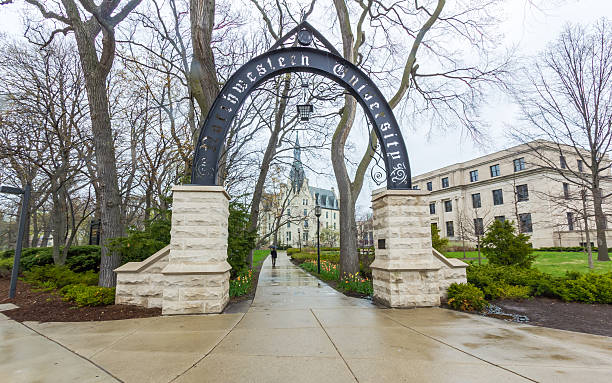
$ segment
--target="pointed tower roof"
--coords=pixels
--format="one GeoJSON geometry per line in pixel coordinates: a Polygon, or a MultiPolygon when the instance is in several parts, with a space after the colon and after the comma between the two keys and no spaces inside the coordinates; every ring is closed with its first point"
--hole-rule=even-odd
{"type": "Polygon", "coordinates": [[[296,138],[294,150],[294,158],[291,171],[290,172],[290,178],[293,191],[298,192],[301,188],[304,182],[305,174],[301,160],[301,151],[299,141],[299,136],[300,135],[296,134],[296,138]]]}

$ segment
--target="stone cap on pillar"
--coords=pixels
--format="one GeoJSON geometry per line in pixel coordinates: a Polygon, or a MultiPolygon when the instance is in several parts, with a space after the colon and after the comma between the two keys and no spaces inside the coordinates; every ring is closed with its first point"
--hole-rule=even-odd
{"type": "Polygon", "coordinates": [[[231,270],[231,265],[226,261],[221,262],[209,263],[196,263],[192,264],[182,263],[170,263],[162,270],[162,274],[213,274],[224,273],[231,270]]]}
{"type": "Polygon", "coordinates": [[[371,269],[376,269],[392,271],[425,270],[438,270],[442,267],[440,265],[435,263],[426,261],[424,262],[420,262],[401,260],[395,260],[375,259],[370,266],[371,269]]]}
{"type": "Polygon", "coordinates": [[[397,190],[384,188],[380,188],[372,191],[372,201],[379,199],[386,196],[427,196],[432,192],[425,190],[415,189],[407,190],[399,189],[397,190]]]}
{"type": "Polygon", "coordinates": [[[177,191],[184,192],[221,192],[225,195],[228,200],[231,200],[229,195],[223,186],[214,186],[196,185],[188,184],[186,185],[176,185],[171,188],[173,192],[177,191]]]}

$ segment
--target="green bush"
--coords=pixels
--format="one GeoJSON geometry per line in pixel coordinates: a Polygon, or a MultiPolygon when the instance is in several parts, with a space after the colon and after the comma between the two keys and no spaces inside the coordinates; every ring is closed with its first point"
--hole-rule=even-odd
{"type": "Polygon", "coordinates": [[[13,258],[0,258],[0,277],[7,277],[11,275],[12,268],[13,264],[13,258]]]}
{"type": "Polygon", "coordinates": [[[235,202],[230,202],[229,207],[228,232],[228,246],[227,251],[228,257],[227,261],[232,267],[231,273],[234,278],[247,269],[247,257],[255,245],[256,233],[249,230],[250,220],[250,216],[247,208],[242,204],[235,202]]]}
{"type": "Polygon", "coordinates": [[[83,273],[77,273],[64,266],[44,265],[46,266],[35,266],[28,270],[23,272],[23,280],[28,283],[38,288],[51,289],[58,289],[68,285],[78,284],[89,285],[97,285],[98,281],[98,274],[90,270],[83,273]]]}
{"type": "MultiPolygon", "coordinates": [[[[67,255],[66,264],[69,268],[75,271],[85,271],[89,270],[98,271],[100,262],[100,246],[71,246],[67,255]]],[[[20,266],[21,270],[29,270],[35,266],[51,265],[54,263],[52,255],[53,251],[53,247],[42,247],[40,248],[27,248],[23,249],[20,261],[20,266]]],[[[3,253],[2,257],[8,255],[13,258],[15,250],[8,250],[3,253]]],[[[60,252],[64,249],[60,247],[60,252]]]]}
{"type": "Polygon", "coordinates": [[[574,301],[578,302],[595,303],[612,304],[612,272],[604,274],[594,274],[592,273],[584,274],[574,279],[568,277],[557,284],[555,291],[556,295],[562,300],[570,302],[574,301]]]}
{"type": "Polygon", "coordinates": [[[523,298],[527,296],[545,296],[571,302],[599,303],[612,304],[612,272],[604,274],[596,274],[592,273],[582,274],[575,272],[568,273],[562,277],[555,277],[537,270],[522,268],[514,266],[472,265],[467,268],[467,281],[483,290],[487,299],[508,298],[523,298]]]}
{"type": "Polygon", "coordinates": [[[439,252],[442,253],[445,251],[448,246],[449,242],[449,239],[440,237],[440,230],[436,227],[438,226],[433,224],[429,227],[431,227],[431,233],[432,247],[439,252]]]}
{"type": "Polygon", "coordinates": [[[0,251],[0,259],[14,258],[14,250],[3,250],[5,251],[0,251]]]}
{"type": "Polygon", "coordinates": [[[76,284],[74,285],[68,285],[63,287],[60,291],[65,301],[70,301],[76,303],[79,307],[88,306],[97,306],[114,304],[115,298],[115,288],[110,288],[94,286],[90,286],[81,284],[76,284]]]}
{"type": "Polygon", "coordinates": [[[525,299],[531,296],[531,286],[511,285],[504,282],[494,282],[493,284],[489,285],[482,289],[485,295],[489,299],[525,299]]]}
{"type": "MultiPolygon", "coordinates": [[[[299,252],[291,254],[292,259],[296,260],[299,264],[308,260],[312,260],[316,261],[317,257],[316,250],[314,253],[306,252],[299,252]]],[[[320,256],[321,261],[325,260],[326,261],[336,264],[338,264],[340,258],[339,254],[331,254],[322,252],[320,256]]]]}
{"type": "Polygon", "coordinates": [[[287,254],[291,256],[292,254],[299,253],[301,250],[298,248],[291,248],[287,249],[287,254]]]}
{"type": "Polygon", "coordinates": [[[529,268],[535,258],[528,236],[522,233],[517,235],[512,222],[507,220],[503,222],[498,220],[494,220],[481,240],[482,252],[491,265],[515,265],[520,267],[529,268]]]}
{"type": "Polygon", "coordinates": [[[139,262],[144,260],[158,251],[170,243],[170,230],[171,224],[170,217],[162,217],[147,222],[144,230],[129,229],[127,237],[123,237],[114,239],[108,244],[111,251],[117,251],[121,256],[121,265],[130,262],[139,262]]]}
{"type": "Polygon", "coordinates": [[[448,299],[447,301],[448,305],[454,309],[466,311],[480,311],[487,305],[487,301],[485,300],[483,291],[470,283],[462,284],[452,283],[447,290],[448,294],[448,299]]]}

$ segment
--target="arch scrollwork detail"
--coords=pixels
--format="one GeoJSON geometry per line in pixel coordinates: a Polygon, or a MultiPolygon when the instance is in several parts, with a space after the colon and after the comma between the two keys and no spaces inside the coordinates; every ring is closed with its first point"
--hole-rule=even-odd
{"type": "Polygon", "coordinates": [[[336,82],[352,94],[361,105],[378,138],[386,170],[387,189],[411,189],[411,176],[408,156],[402,135],[391,108],[378,88],[366,74],[353,64],[332,52],[306,47],[291,47],[271,50],[247,62],[230,77],[214,102],[203,124],[195,150],[192,173],[192,184],[201,185],[216,185],[218,177],[218,164],[229,127],[238,110],[249,94],[260,84],[270,78],[289,72],[307,72],[321,75],[336,82]]]}

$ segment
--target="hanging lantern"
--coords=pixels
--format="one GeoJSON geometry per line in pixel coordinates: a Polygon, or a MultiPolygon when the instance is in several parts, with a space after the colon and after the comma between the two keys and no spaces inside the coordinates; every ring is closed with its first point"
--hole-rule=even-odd
{"type": "Polygon", "coordinates": [[[303,104],[298,104],[297,107],[298,114],[300,121],[305,122],[309,121],[311,114],[313,111],[313,105],[308,103],[307,104],[307,100],[308,82],[303,78],[301,84],[303,95],[303,104]]]}

